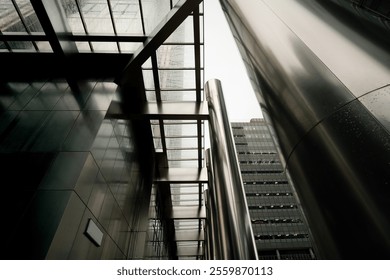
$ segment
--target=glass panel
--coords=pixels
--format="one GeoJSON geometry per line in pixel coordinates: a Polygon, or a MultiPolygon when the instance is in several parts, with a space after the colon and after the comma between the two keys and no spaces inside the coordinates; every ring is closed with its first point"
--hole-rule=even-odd
{"type": "Polygon", "coordinates": [[[163,101],[196,101],[196,92],[194,91],[161,91],[161,97],[163,101]]]}
{"type": "Polygon", "coordinates": [[[153,77],[153,73],[152,70],[143,70],[143,76],[145,87],[145,89],[150,90],[155,88],[153,77]]]}
{"type": "Polygon", "coordinates": [[[147,60],[142,66],[143,69],[148,68],[150,70],[152,67],[151,58],[148,58],[147,60]]]}
{"type": "Polygon", "coordinates": [[[192,168],[198,167],[198,161],[192,160],[194,161],[168,161],[168,166],[172,168],[192,168]]]}
{"type": "Polygon", "coordinates": [[[193,45],[163,45],[157,50],[157,54],[158,66],[160,68],[184,68],[182,67],[191,68],[195,68],[195,53],[193,45]]]}
{"type": "Polygon", "coordinates": [[[90,46],[88,42],[76,42],[76,43],[78,50],[82,52],[82,51],[86,51],[90,52],[91,50],[90,46]]]}
{"type": "MultiPolygon", "coordinates": [[[[85,32],[81,19],[75,0],[62,0],[62,5],[64,9],[66,16],[68,20],[68,23],[72,31],[72,33],[76,34],[85,34],[85,32]]],[[[81,6],[84,6],[86,1],[79,1],[80,4],[81,2],[81,6]]]]}
{"type": "Polygon", "coordinates": [[[186,124],[170,124],[165,121],[164,122],[165,135],[166,137],[173,136],[190,136],[197,135],[197,125],[192,123],[186,124]]]}
{"type": "Polygon", "coordinates": [[[52,49],[49,43],[48,42],[38,41],[40,42],[36,42],[36,43],[38,47],[39,51],[44,52],[51,52],[52,50],[52,49]]]}
{"type": "Polygon", "coordinates": [[[34,47],[31,41],[8,41],[8,43],[12,49],[17,50],[23,49],[34,50],[34,47]]]}
{"type": "Polygon", "coordinates": [[[15,9],[11,1],[1,1],[0,4],[0,30],[3,32],[7,31],[12,32],[25,32],[26,30],[23,25],[20,18],[15,9]]]}
{"type": "Polygon", "coordinates": [[[197,159],[198,155],[198,150],[169,150],[168,149],[167,154],[169,160],[180,159],[197,159]]]}
{"type": "Polygon", "coordinates": [[[188,16],[185,20],[170,36],[166,41],[166,43],[192,43],[194,42],[193,21],[193,16],[188,16]]]}
{"type": "Polygon", "coordinates": [[[118,34],[143,34],[142,27],[141,17],[139,5],[139,0],[110,0],[111,4],[116,28],[118,34]]]}
{"type": "Polygon", "coordinates": [[[118,52],[118,48],[116,43],[112,42],[93,42],[92,44],[94,51],[101,51],[114,52],[118,52]]]}
{"type": "Polygon", "coordinates": [[[174,220],[174,224],[176,229],[182,229],[180,230],[187,229],[197,229],[199,226],[199,220],[174,220]]]}
{"type": "Polygon", "coordinates": [[[148,102],[156,102],[156,95],[155,91],[146,91],[146,97],[148,102]]]}
{"type": "Polygon", "coordinates": [[[173,6],[173,7],[181,0],[172,0],[173,6]]]}
{"type": "Polygon", "coordinates": [[[190,88],[195,88],[195,71],[193,70],[159,70],[159,73],[160,85],[162,89],[174,89],[187,88],[192,89],[190,88]]]}
{"type": "Polygon", "coordinates": [[[30,2],[31,1],[25,0],[16,0],[16,2],[22,14],[26,24],[27,28],[30,32],[42,32],[43,30],[41,25],[30,2]]]}
{"type": "Polygon", "coordinates": [[[6,45],[4,41],[0,41],[0,48],[1,50],[6,49],[7,49],[6,45]]]}
{"type": "Polygon", "coordinates": [[[93,34],[114,34],[112,23],[108,7],[107,0],[88,0],[84,1],[80,1],[81,9],[82,13],[84,17],[88,32],[88,33],[93,34]]]}
{"type": "Polygon", "coordinates": [[[120,42],[120,47],[122,52],[125,53],[133,53],[139,49],[142,45],[142,43],[120,42]]]}
{"type": "Polygon", "coordinates": [[[143,0],[142,3],[143,13],[145,25],[145,28],[146,34],[150,34],[170,11],[170,0],[143,0]]]}
{"type": "Polygon", "coordinates": [[[198,185],[196,184],[171,184],[171,190],[172,192],[176,192],[180,191],[181,193],[190,194],[198,193],[199,189],[198,185]]]}

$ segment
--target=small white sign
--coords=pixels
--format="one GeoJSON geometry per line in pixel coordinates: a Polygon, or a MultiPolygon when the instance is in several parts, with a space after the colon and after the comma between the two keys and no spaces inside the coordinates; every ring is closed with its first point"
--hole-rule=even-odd
{"type": "Polygon", "coordinates": [[[103,233],[94,222],[91,218],[90,220],[89,218],[87,228],[85,232],[85,233],[95,244],[96,245],[100,247],[102,242],[103,237],[103,233]]]}

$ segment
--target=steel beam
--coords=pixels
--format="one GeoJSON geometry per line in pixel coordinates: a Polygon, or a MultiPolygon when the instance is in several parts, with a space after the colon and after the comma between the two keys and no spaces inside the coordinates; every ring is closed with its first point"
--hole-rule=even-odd
{"type": "Polygon", "coordinates": [[[141,67],[144,62],[149,58],[152,53],[156,52],[156,51],[180,25],[195,9],[203,0],[180,0],[171,10],[167,15],[154,30],[149,37],[145,42],[143,46],[136,51],[134,57],[130,61],[121,74],[121,75],[114,81],[120,85],[127,83],[131,78],[133,70],[141,67]]]}

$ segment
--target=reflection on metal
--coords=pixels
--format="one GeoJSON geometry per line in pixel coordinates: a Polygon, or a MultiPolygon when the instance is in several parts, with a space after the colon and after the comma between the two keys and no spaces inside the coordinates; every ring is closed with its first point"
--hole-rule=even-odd
{"type": "Polygon", "coordinates": [[[257,253],[254,239],[244,190],[238,162],[233,138],[224,102],[221,84],[219,80],[209,80],[205,86],[205,91],[209,108],[209,114],[210,142],[212,154],[212,164],[215,176],[215,190],[219,220],[220,235],[221,239],[222,259],[257,259],[257,253]]]}
{"type": "Polygon", "coordinates": [[[221,259],[222,254],[221,251],[222,246],[220,245],[222,241],[220,235],[219,226],[216,197],[215,198],[214,174],[212,164],[211,152],[210,149],[207,149],[205,155],[206,163],[208,174],[208,178],[209,180],[207,193],[205,196],[207,199],[205,203],[206,207],[206,212],[207,218],[206,223],[207,239],[207,244],[208,258],[214,260],[221,259]]]}

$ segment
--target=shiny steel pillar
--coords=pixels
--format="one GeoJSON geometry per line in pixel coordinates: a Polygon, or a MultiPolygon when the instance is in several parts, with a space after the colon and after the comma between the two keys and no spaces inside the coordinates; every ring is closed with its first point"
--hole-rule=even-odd
{"type": "Polygon", "coordinates": [[[221,250],[221,242],[217,209],[217,204],[215,194],[214,173],[212,165],[212,161],[211,152],[208,148],[205,153],[205,158],[208,174],[208,188],[206,197],[207,231],[208,242],[209,252],[209,259],[214,260],[220,260],[222,255],[221,250]]]}
{"type": "Polygon", "coordinates": [[[209,80],[205,86],[205,91],[208,103],[209,113],[210,142],[212,154],[212,165],[215,181],[216,209],[219,222],[220,237],[221,243],[222,259],[257,259],[257,253],[246,200],[232,133],[226,110],[221,84],[219,80],[209,80]]]}

